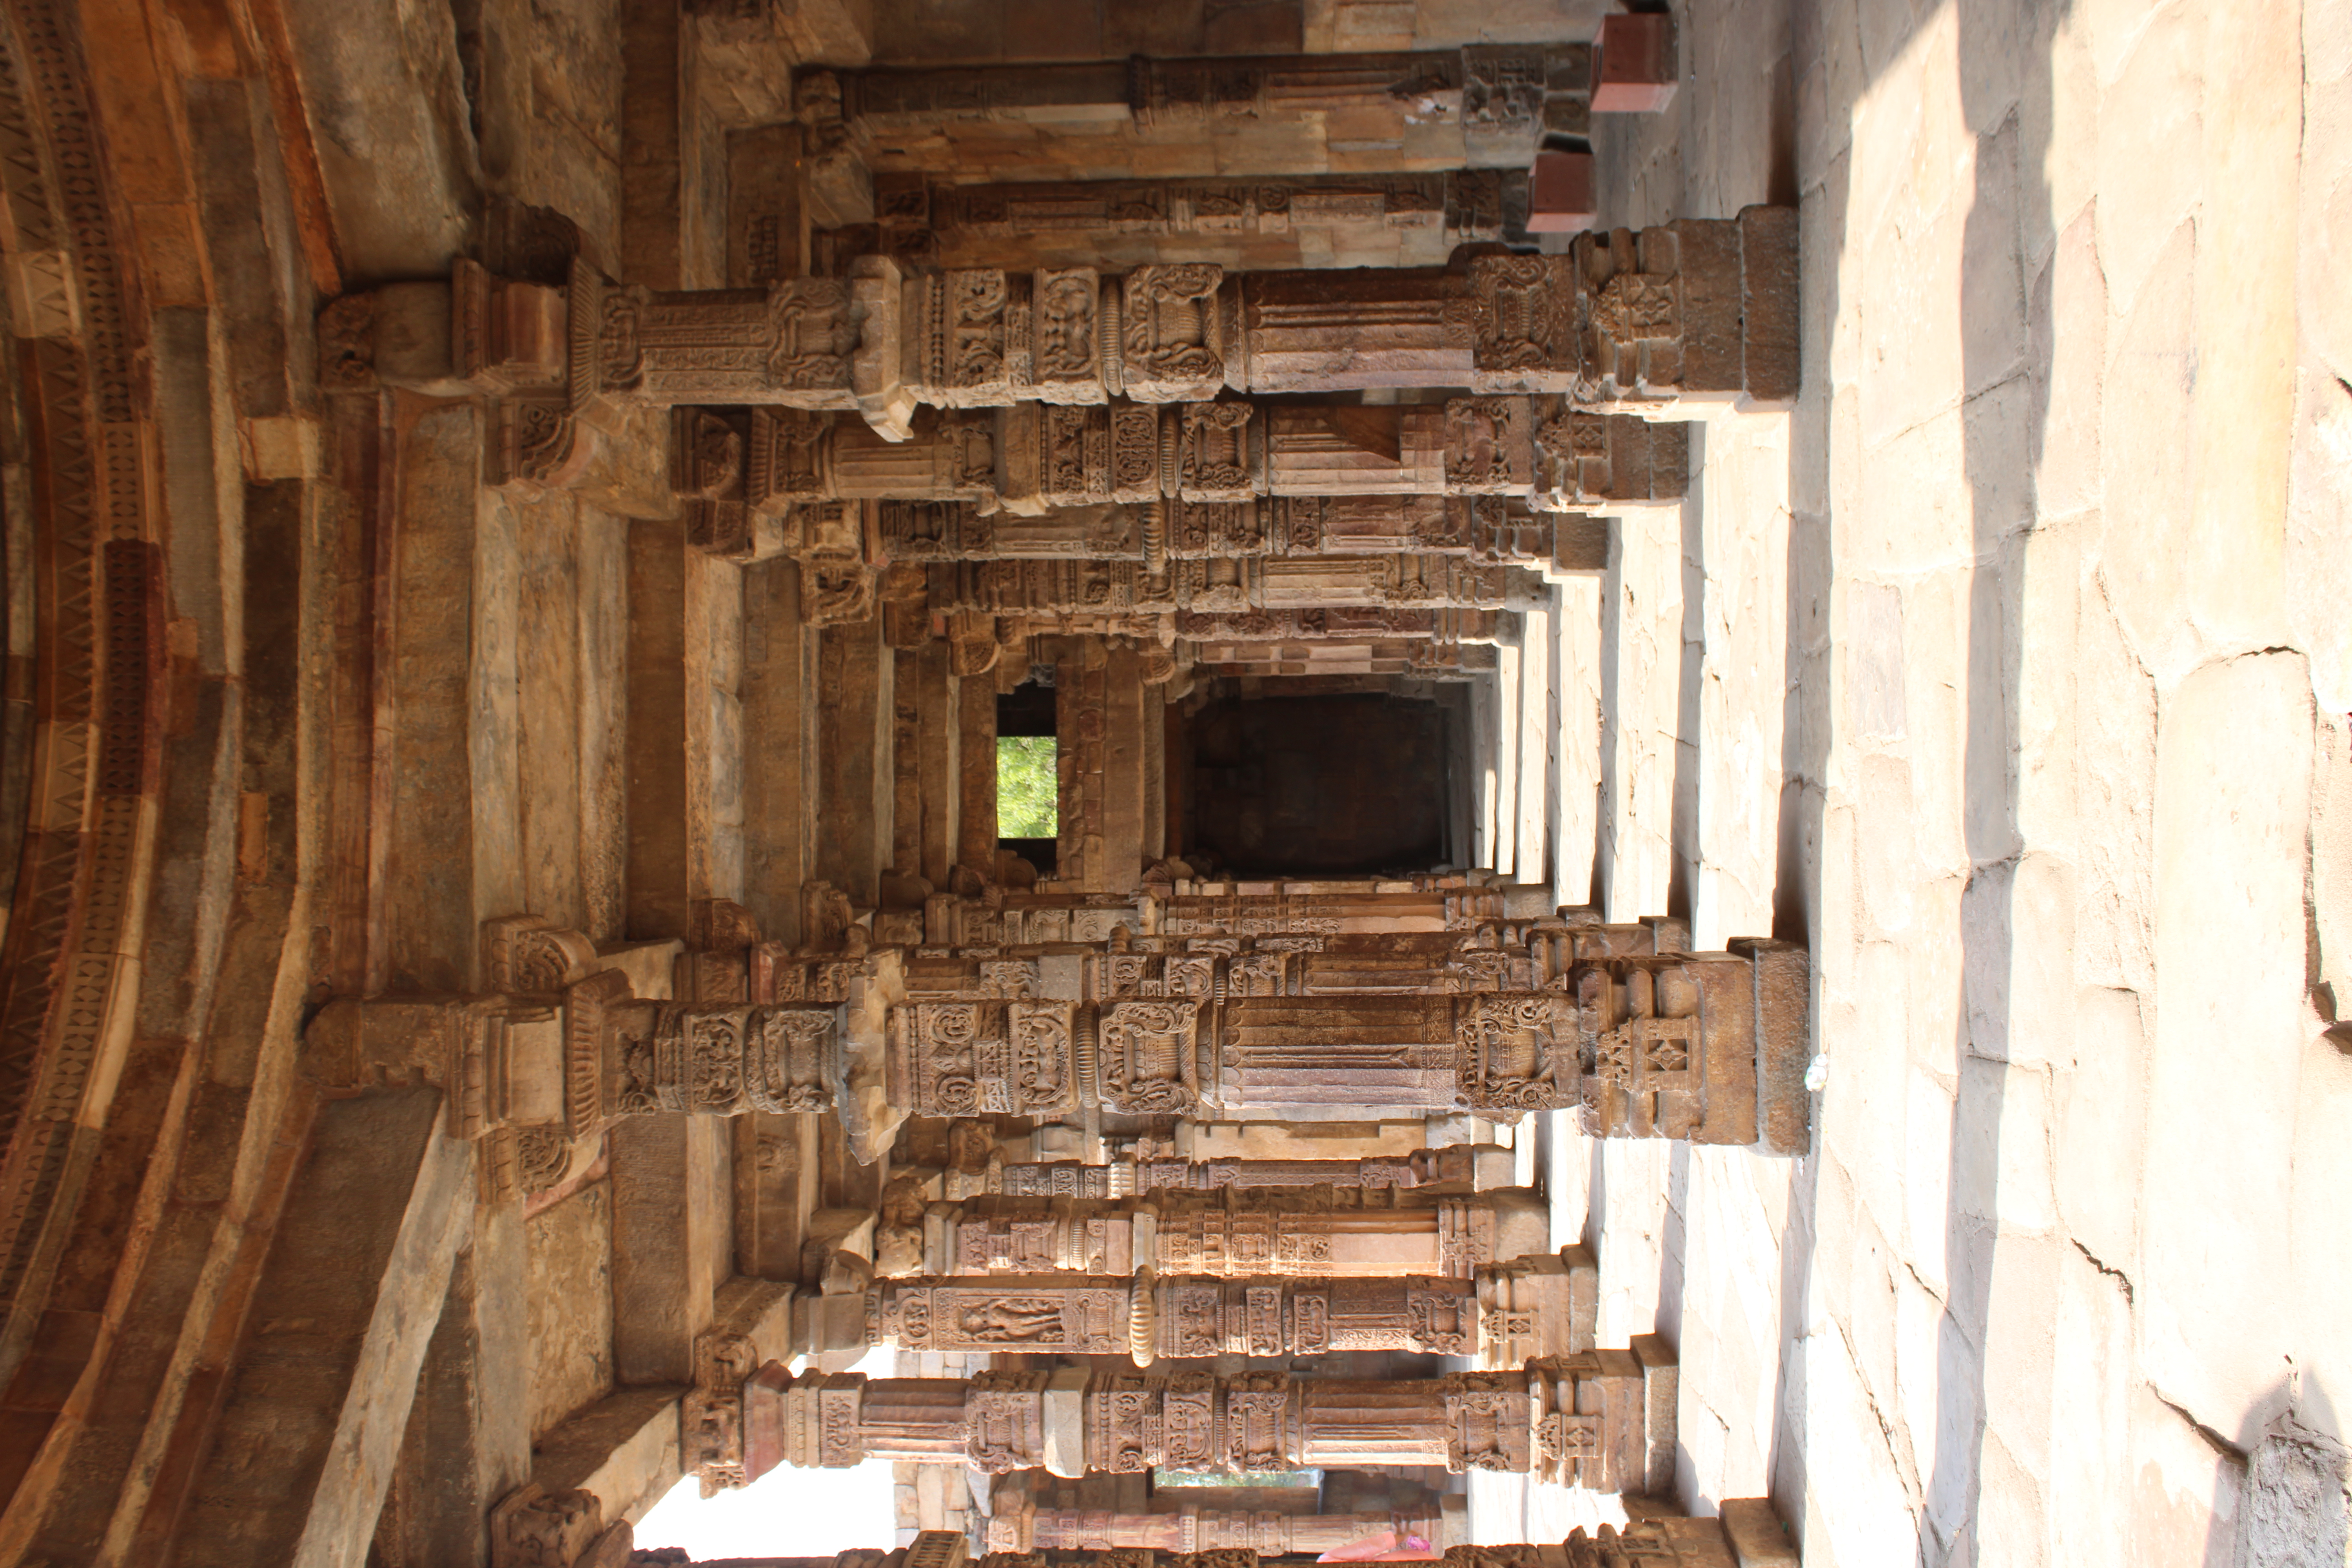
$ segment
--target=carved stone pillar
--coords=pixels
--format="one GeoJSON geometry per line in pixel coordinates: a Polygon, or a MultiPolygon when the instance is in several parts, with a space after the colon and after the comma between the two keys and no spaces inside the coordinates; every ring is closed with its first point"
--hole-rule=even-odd
{"type": "Polygon", "coordinates": [[[1255,179],[1148,179],[965,184],[940,183],[923,174],[886,174],[876,180],[877,227],[818,236],[817,244],[840,258],[871,247],[913,265],[956,267],[1118,267],[1152,263],[1174,239],[1187,256],[1232,267],[1296,267],[1309,261],[1304,240],[1318,254],[1338,253],[1360,265],[1443,265],[1458,245],[1496,242],[1524,233],[1528,197],[1526,175],[1517,170],[1461,170],[1432,174],[1309,175],[1255,179]]]}
{"type": "Polygon", "coordinates": [[[1107,1198],[1157,1192],[1205,1192],[1240,1189],[1328,1186],[1372,1190],[1452,1184],[1501,1184],[1478,1183],[1479,1168],[1490,1152],[1508,1160],[1508,1150],[1454,1145],[1398,1156],[1318,1160],[1223,1160],[1194,1162],[1172,1159],[1121,1159],[1097,1165],[1064,1162],[1003,1164],[997,1168],[992,1190],[1008,1194],[1107,1198]]]}
{"type": "MultiPolygon", "coordinates": [[[[1190,150],[1200,172],[1281,176],[1296,167],[1297,139],[1281,139],[1282,155],[1272,162],[1261,146],[1266,127],[1303,121],[1311,132],[1334,116],[1363,134],[1412,142],[1397,166],[1525,169],[1545,128],[1582,131],[1591,96],[1591,52],[1583,44],[1491,46],[1408,53],[1139,58],[1123,62],[885,69],[840,73],[842,112],[877,166],[887,147],[912,142],[946,148],[929,166],[953,172],[957,127],[992,121],[1061,125],[1086,120],[1130,148],[1190,150]]],[[[1108,155],[1097,149],[1087,155],[1097,165],[1108,155]]]]}
{"type": "MultiPolygon", "coordinates": [[[[1288,393],[1456,385],[1485,397],[1564,394],[1583,409],[1731,398],[1782,403],[1795,395],[1798,370],[1794,210],[1753,206],[1736,217],[1577,236],[1568,255],[1480,257],[1457,268],[1325,268],[1233,274],[1202,262],[1152,263],[1127,270],[961,268],[910,275],[885,256],[859,258],[847,278],[778,280],[762,289],[677,292],[612,284],[576,261],[567,289],[493,278],[463,262],[446,291],[418,284],[337,303],[323,350],[340,384],[369,377],[439,395],[485,394],[498,400],[506,477],[528,483],[570,483],[594,466],[597,432],[639,447],[645,410],[694,404],[854,413],[891,441],[908,437],[918,404],[949,408],[1209,402],[1226,391],[1288,393]],[[447,322],[446,344],[434,342],[436,301],[447,322]]],[[[1147,486],[1170,455],[1148,408],[1115,416],[1097,453],[1088,450],[1087,417],[1024,416],[1006,426],[996,489],[1016,507],[1070,493],[1067,468],[1089,494],[1099,465],[1114,495],[1147,486]],[[1150,468],[1127,463],[1118,416],[1152,428],[1150,468]]],[[[1229,413],[1187,414],[1186,439],[1204,453],[1237,451],[1229,413]]],[[[1573,457],[1584,486],[1633,457],[1594,453],[1572,426],[1552,444],[1573,457]]],[[[1229,500],[1225,458],[1199,468],[1181,490],[1190,500],[1229,500]]],[[[1339,429],[1339,455],[1365,453],[1366,440],[1339,429]]],[[[1366,431],[1387,419],[1359,409],[1366,431]]]]}
{"type": "Polygon", "coordinates": [[[1425,1465],[1536,1474],[1547,1479],[1614,1492],[1665,1491],[1672,1484],[1674,1353],[1653,1335],[1633,1347],[1528,1361],[1521,1369],[1397,1380],[1316,1379],[1267,1371],[1221,1377],[1192,1373],[1032,1371],[982,1373],[969,1379],[869,1380],[856,1373],[804,1374],[779,1391],[786,1460],[800,1466],[845,1467],[869,1458],[968,1462],[992,1474],[1042,1468],[1058,1475],[1139,1472],[1156,1468],[1264,1473],[1308,1467],[1425,1465]]]}
{"type": "Polygon", "coordinates": [[[1442,1531],[1442,1511],[1431,1498],[1419,1506],[1376,1512],[1325,1512],[1166,1505],[1156,1496],[1149,1508],[1129,1511],[1083,1505],[1072,1483],[1030,1473],[998,1477],[992,1489],[987,1542],[992,1551],[1012,1552],[1144,1548],[1171,1552],[1245,1547],[1265,1554],[1316,1554],[1340,1547],[1381,1530],[1435,1541],[1442,1531]]]}
{"type": "MultiPolygon", "coordinates": [[[[1331,552],[1390,539],[1402,548],[1469,549],[1474,509],[1409,503],[1399,497],[1512,497],[1546,510],[1678,502],[1687,484],[1687,435],[1679,426],[1577,409],[1558,396],[1493,394],[1433,404],[1382,405],[1271,403],[1221,397],[1216,384],[1185,396],[1093,405],[1031,398],[995,409],[917,416],[906,438],[888,442],[861,424],[794,410],[748,411],[752,510],[772,511],[816,499],[966,500],[1032,516],[1051,509],[1162,505],[1172,554],[1331,552]],[[1371,498],[1357,508],[1263,506],[1267,498],[1371,498]]],[[[982,514],[945,518],[919,510],[887,513],[883,533],[915,559],[986,554],[997,544],[982,514]]]]}
{"type": "Polygon", "coordinates": [[[897,952],[805,957],[759,941],[740,910],[729,905],[699,913],[700,942],[634,943],[602,953],[581,934],[530,916],[489,921],[483,933],[483,996],[395,995],[331,1000],[308,1026],[306,1047],[312,1071],[331,1083],[357,1084],[415,1071],[449,1091],[448,1134],[484,1142],[485,1196],[494,1201],[551,1189],[588,1155],[614,1118],[679,1111],[716,1115],[840,1110],[857,1130],[879,1093],[883,1013],[899,987],[897,952]]]}
{"type": "Polygon", "coordinates": [[[1433,889],[1423,920],[1381,905],[1377,916],[1352,916],[1344,894],[1315,893],[1302,910],[1285,893],[1176,891],[1153,905],[1161,935],[1120,938],[1094,953],[1056,955],[1050,984],[1044,953],[931,958],[911,984],[918,997],[890,1013],[893,1073],[918,1114],[961,1116],[992,1110],[1058,1116],[1084,1099],[1132,1114],[1197,1114],[1204,1106],[1304,1118],[1469,1110],[1490,1115],[1580,1105],[1595,1136],[1675,1136],[1798,1152],[1806,1145],[1809,1107],[1801,1079],[1810,1050],[1809,965],[1800,947],[1746,939],[1724,953],[1621,955],[1602,951],[1636,939],[1556,921],[1515,926],[1507,944],[1491,928],[1448,942],[1450,890],[1433,889]],[[1389,929],[1352,938],[1345,924],[1389,929]],[[1070,1000],[1031,1001],[1051,989],[1070,1000]]]}
{"type": "Polygon", "coordinates": [[[1162,1272],[1234,1278],[1257,1274],[1331,1278],[1426,1274],[1468,1279],[1479,1265],[1549,1250],[1541,1201],[1517,1190],[1447,1196],[1349,1189],[1273,1189],[1243,1194],[1158,1194],[1150,1197],[1105,1200],[986,1197],[932,1205],[921,1220],[925,1271],[947,1276],[1064,1270],[1125,1275],[1148,1268],[1162,1272]]]}
{"type": "Polygon", "coordinates": [[[869,1297],[867,1339],[915,1351],[1125,1355],[1142,1367],[1159,1361],[1234,1355],[1280,1358],[1343,1350],[1391,1350],[1508,1360],[1591,1348],[1592,1274],[1591,1258],[1579,1248],[1570,1256],[1480,1268],[1476,1279],[1402,1274],[1365,1279],[1290,1278],[1272,1274],[1233,1278],[1049,1274],[975,1278],[925,1277],[877,1282],[869,1297]]]}

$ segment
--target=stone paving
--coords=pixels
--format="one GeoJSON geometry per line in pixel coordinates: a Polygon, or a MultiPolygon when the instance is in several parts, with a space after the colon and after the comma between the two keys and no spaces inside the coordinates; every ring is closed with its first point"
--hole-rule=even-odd
{"type": "MultiPolygon", "coordinates": [[[[1686,910],[1696,947],[1775,930],[1810,942],[1823,1079],[1811,1157],[1585,1140],[1563,1116],[1541,1132],[1558,1236],[1592,1244],[1601,1264],[1601,1342],[1655,1329],[1680,1344],[1681,1500],[1695,1510],[1767,1489],[1801,1531],[1808,1566],[2344,1563],[2344,1418],[2352,1376],[2352,1239],[2334,1210],[2352,1172],[2352,1029],[2333,1023],[2352,968],[2352,298],[2336,262],[2352,251],[2352,7],[2321,4],[1904,5],[1903,0],[1699,0],[1679,8],[1686,87],[1664,116],[1599,122],[1604,223],[1636,225],[1799,199],[1807,289],[1805,391],[1795,412],[1720,417],[1693,442],[1704,473],[1680,516],[1625,519],[1603,583],[1564,588],[1545,683],[1501,754],[1553,760],[1495,794],[1547,811],[1548,867],[1517,843],[1514,875],[1621,918],[1686,910]]],[[[1602,1500],[1480,1479],[1472,1491],[1478,1540],[1546,1539],[1602,1500]]]]}

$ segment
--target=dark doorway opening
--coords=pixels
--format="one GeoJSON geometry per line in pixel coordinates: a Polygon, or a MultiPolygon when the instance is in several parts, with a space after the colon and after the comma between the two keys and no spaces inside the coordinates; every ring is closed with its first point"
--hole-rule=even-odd
{"type": "Polygon", "coordinates": [[[1438,702],[1379,694],[1230,698],[1205,705],[1191,722],[1192,787],[1188,794],[1186,843],[1212,855],[1221,867],[1237,875],[1362,876],[1430,871],[1444,858],[1447,717],[1438,702]]]}

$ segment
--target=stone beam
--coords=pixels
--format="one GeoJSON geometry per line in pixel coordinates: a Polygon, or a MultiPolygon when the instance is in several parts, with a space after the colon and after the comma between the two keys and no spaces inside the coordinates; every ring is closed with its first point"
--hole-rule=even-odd
{"type": "Polygon", "coordinates": [[[328,1100],[318,1114],[308,1159],[279,1223],[257,1298],[261,1304],[237,1357],[202,1471],[193,1484],[177,1560],[192,1564],[275,1563],[318,1568],[364,1561],[400,1452],[415,1395],[458,1254],[469,1239],[475,1210],[474,1148],[443,1134],[443,1094],[427,1087],[402,1087],[328,1100]]]}

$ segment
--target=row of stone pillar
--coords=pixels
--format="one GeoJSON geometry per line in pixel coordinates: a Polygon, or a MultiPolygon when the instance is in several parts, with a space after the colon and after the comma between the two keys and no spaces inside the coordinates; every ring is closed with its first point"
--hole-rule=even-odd
{"type": "Polygon", "coordinates": [[[1719,953],[1612,952],[1656,939],[1655,928],[1535,927],[1508,947],[1494,938],[1326,933],[1199,938],[1131,935],[1122,924],[1104,942],[791,954],[761,942],[689,964],[691,973],[722,975],[681,1002],[647,999],[578,935],[530,921],[498,922],[492,994],[478,997],[394,996],[330,1003],[310,1027],[320,1070],[356,1084],[381,1073],[421,1071],[455,1089],[452,1127],[467,1137],[499,1131],[526,1142],[525,1165],[561,1165],[572,1145],[619,1116],[805,1111],[841,1106],[852,1092],[897,1115],[1070,1117],[1088,1103],[1128,1114],[1191,1116],[1223,1110],[1304,1119],[1469,1110],[1492,1116],[1578,1106],[1593,1136],[1660,1136],[1799,1152],[1808,1145],[1809,976],[1803,949],[1756,939],[1719,953]]]}
{"type": "MultiPolygon", "coordinates": [[[[1562,1542],[1452,1547],[1429,1556],[1451,1568],[1797,1568],[1799,1555],[1769,1500],[1761,1499],[1723,1500],[1718,1516],[1693,1519],[1647,1510],[1623,1525],[1576,1530],[1562,1542]]],[[[606,1523],[602,1500],[586,1490],[549,1491],[533,1483],[511,1494],[494,1509],[490,1521],[492,1568],[666,1568],[691,1561],[680,1551],[635,1552],[632,1528],[625,1520],[606,1523]]],[[[974,1557],[965,1535],[948,1531],[923,1531],[909,1545],[887,1551],[856,1549],[834,1555],[731,1559],[730,1568],[1256,1568],[1305,1560],[1267,1555],[1250,1546],[1221,1546],[1183,1552],[1135,1545],[1092,1551],[996,1551],[974,1557]]]]}

